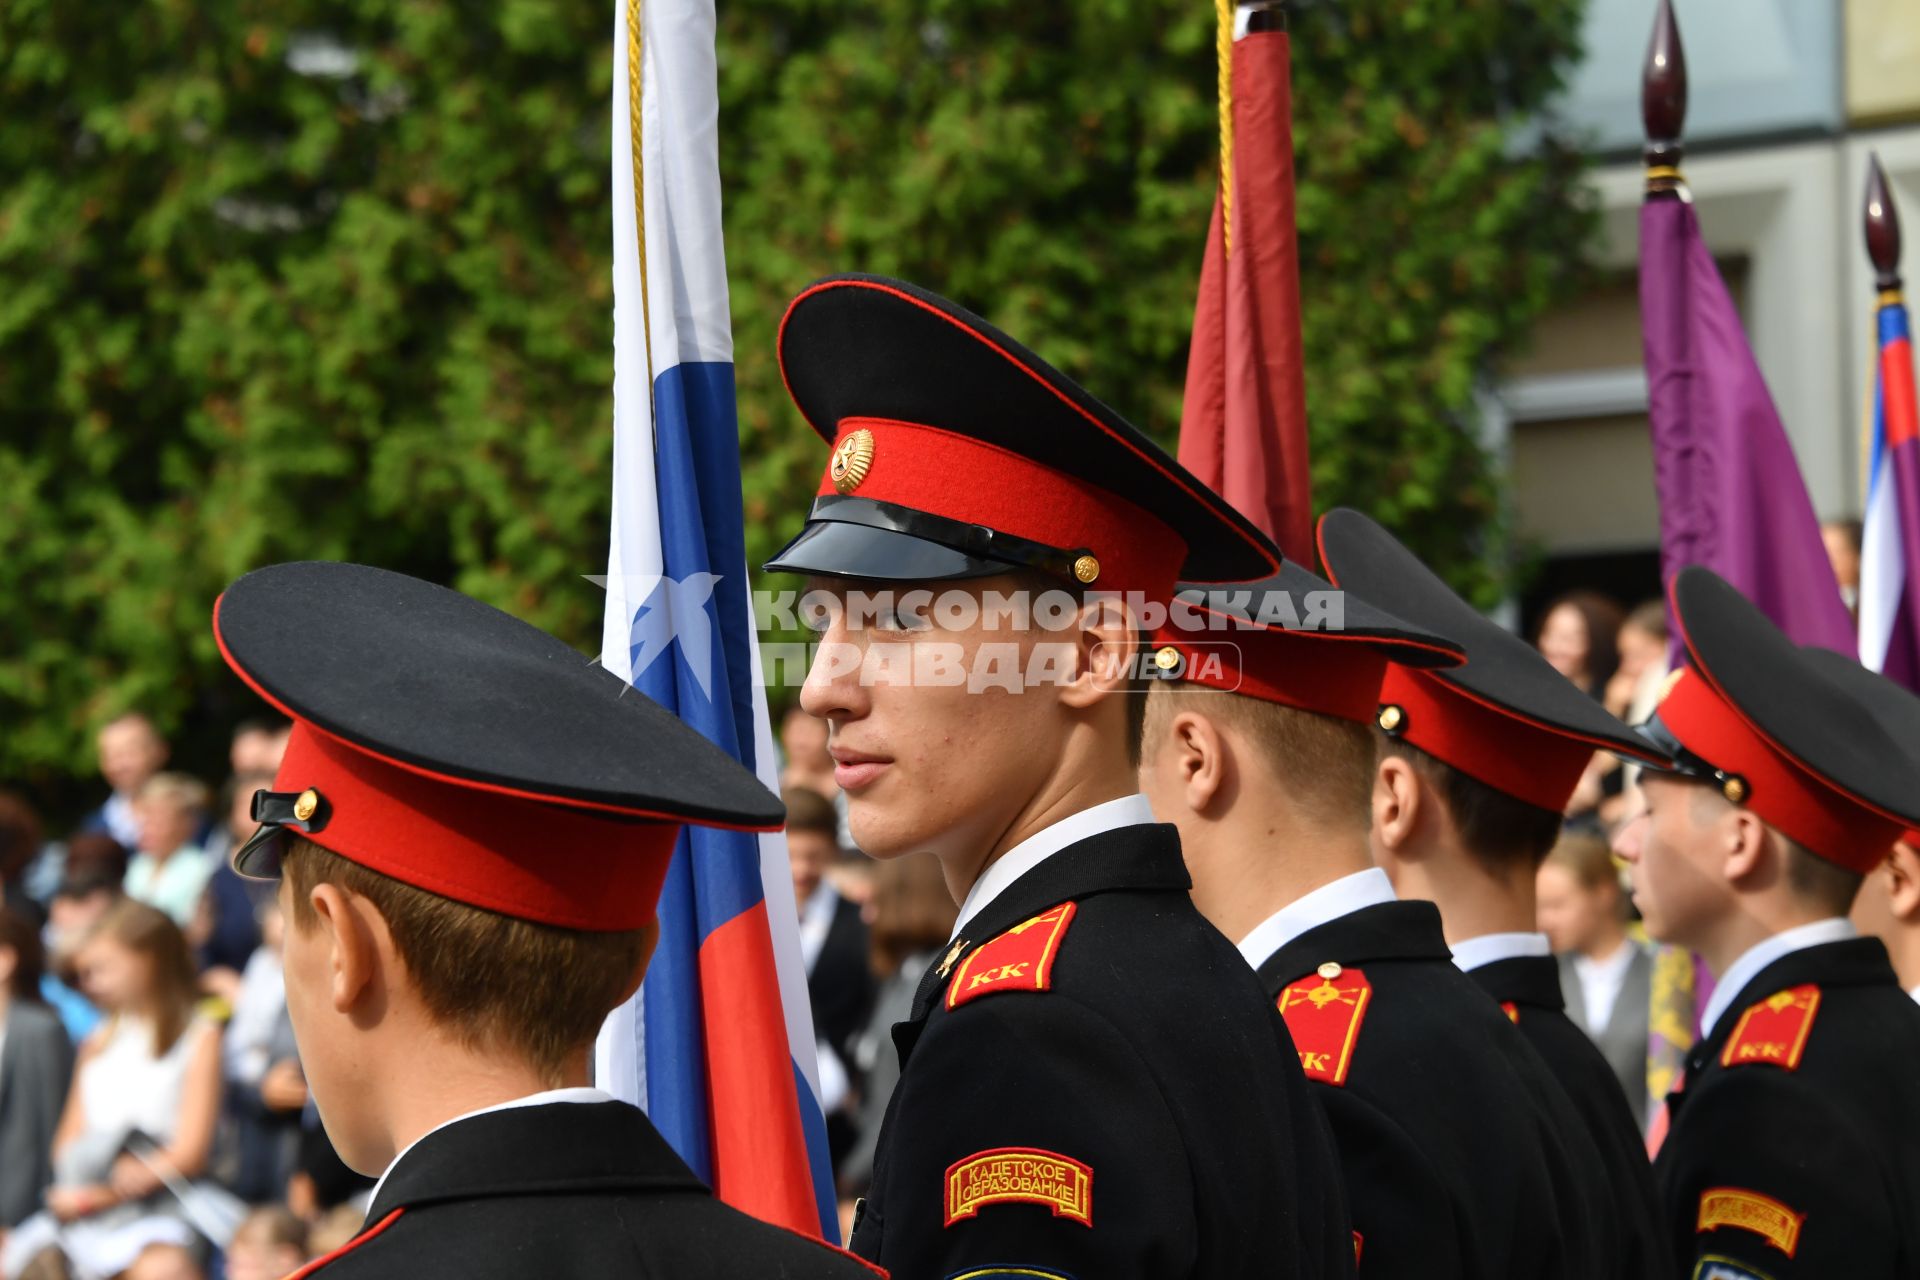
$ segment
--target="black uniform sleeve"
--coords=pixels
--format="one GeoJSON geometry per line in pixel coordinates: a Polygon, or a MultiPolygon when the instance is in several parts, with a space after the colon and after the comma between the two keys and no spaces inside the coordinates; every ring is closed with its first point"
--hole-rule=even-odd
{"type": "Polygon", "coordinates": [[[1895,1275],[1901,1264],[1895,1255],[1900,1234],[1883,1171],[1885,1135],[1865,1133],[1839,1109],[1793,1076],[1769,1067],[1742,1067],[1731,1070],[1689,1100],[1657,1167],[1662,1208],[1683,1277],[1777,1280],[1895,1275]]]}
{"type": "Polygon", "coordinates": [[[894,1280],[945,1280],[949,1276],[1008,1274],[1150,1280],[1189,1273],[1198,1244],[1188,1155],[1155,1079],[1132,1045],[1103,1017],[1059,993],[1018,993],[979,1000],[939,1020],[915,1049],[911,1068],[902,1078],[889,1145],[887,1220],[867,1225],[894,1280]]]}
{"type": "Polygon", "coordinates": [[[1445,1179],[1408,1133],[1389,1115],[1358,1094],[1333,1085],[1313,1085],[1326,1110],[1345,1175],[1349,1210],[1358,1244],[1358,1275],[1363,1280],[1463,1280],[1466,1249],[1445,1179]]]}

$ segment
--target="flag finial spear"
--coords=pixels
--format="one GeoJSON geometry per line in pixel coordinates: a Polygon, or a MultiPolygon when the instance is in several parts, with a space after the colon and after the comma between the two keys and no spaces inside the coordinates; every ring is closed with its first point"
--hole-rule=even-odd
{"type": "Polygon", "coordinates": [[[1898,213],[1882,166],[1876,153],[1870,153],[1863,210],[1865,240],[1869,258],[1876,270],[1876,288],[1883,292],[1901,289],[1899,262],[1901,254],[1901,237],[1898,213]]]}
{"type": "Polygon", "coordinates": [[[1685,151],[1682,139],[1687,103],[1687,77],[1685,55],[1670,0],[1660,0],[1643,70],[1642,91],[1642,113],[1646,142],[1643,154],[1647,170],[1647,198],[1677,198],[1683,181],[1678,167],[1685,151]]]}

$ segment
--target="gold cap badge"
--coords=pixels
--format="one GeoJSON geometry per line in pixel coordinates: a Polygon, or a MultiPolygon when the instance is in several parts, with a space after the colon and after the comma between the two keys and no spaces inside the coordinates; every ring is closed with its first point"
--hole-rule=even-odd
{"type": "Polygon", "coordinates": [[[875,451],[874,437],[869,429],[860,428],[847,435],[835,448],[829,464],[829,474],[838,493],[845,495],[853,492],[865,479],[871,467],[875,451]]]}
{"type": "Polygon", "coordinates": [[[318,809],[320,797],[316,790],[310,788],[305,790],[296,798],[293,808],[295,818],[303,822],[310,820],[318,809]]]}
{"type": "Polygon", "coordinates": [[[1091,584],[1098,578],[1100,571],[1100,564],[1097,558],[1090,554],[1079,556],[1073,563],[1073,572],[1075,577],[1081,584],[1091,584]]]}
{"type": "Polygon", "coordinates": [[[1401,728],[1405,721],[1405,713],[1399,705],[1387,704],[1378,709],[1377,722],[1382,730],[1392,734],[1401,728]]]}

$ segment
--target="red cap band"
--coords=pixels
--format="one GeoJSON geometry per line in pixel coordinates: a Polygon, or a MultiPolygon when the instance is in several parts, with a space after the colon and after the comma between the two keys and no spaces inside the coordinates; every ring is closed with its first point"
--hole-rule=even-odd
{"type": "Polygon", "coordinates": [[[1335,633],[1287,631],[1246,626],[1201,633],[1168,627],[1156,634],[1154,650],[1172,646],[1186,660],[1182,680],[1280,705],[1365,724],[1374,724],[1383,676],[1389,664],[1383,653],[1363,642],[1339,639],[1335,633]]]}
{"type": "MultiPolygon", "coordinates": [[[[1180,535],[1157,517],[1095,485],[980,440],[933,427],[878,418],[850,417],[839,422],[835,451],[853,432],[866,430],[873,440],[864,476],[843,491],[848,496],[890,503],[1071,551],[1085,550],[1098,560],[1099,575],[1086,586],[1101,591],[1137,591],[1156,601],[1170,598],[1188,549],[1180,535]]],[[[818,497],[839,494],[831,459],[817,491],[818,497]]]]}
{"type": "Polygon", "coordinates": [[[1401,711],[1398,737],[1488,786],[1550,812],[1562,812],[1597,749],[1593,743],[1554,732],[1473,697],[1453,683],[1395,664],[1384,677],[1378,701],[1401,711]]]}
{"type": "Polygon", "coordinates": [[[331,809],[324,828],[307,836],[314,843],[367,868],[442,897],[521,919],[576,930],[605,931],[637,929],[651,923],[680,827],[680,823],[621,819],[602,812],[534,801],[385,761],[296,719],[274,785],[278,791],[317,790],[331,809]]]}
{"type": "Polygon", "coordinates": [[[1737,775],[1748,785],[1744,805],[1809,851],[1863,875],[1877,867],[1903,832],[1904,824],[1882,816],[1810,772],[1756,731],[1731,703],[1694,669],[1686,668],[1675,681],[1656,710],[1660,720],[1686,749],[1725,773],[1737,775]]]}

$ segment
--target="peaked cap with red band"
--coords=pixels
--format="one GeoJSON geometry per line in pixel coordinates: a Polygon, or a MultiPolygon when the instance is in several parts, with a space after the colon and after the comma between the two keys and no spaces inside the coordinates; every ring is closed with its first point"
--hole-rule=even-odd
{"type": "Polygon", "coordinates": [[[253,810],[264,826],[233,858],[237,872],[266,879],[278,874],[278,854],[292,831],[355,863],[441,896],[517,918],[579,930],[626,930],[649,924],[682,823],[769,831],[782,823],[783,806],[750,772],[687,725],[561,641],[516,618],[444,587],[364,565],[308,562],[272,566],[240,577],[215,603],[213,626],[222,654],[244,682],[295,722],[273,790],[256,793],[253,810]]]}
{"type": "Polygon", "coordinates": [[[1339,586],[1391,604],[1396,614],[1463,647],[1467,664],[1445,671],[1417,670],[1399,661],[1390,666],[1381,684],[1379,723],[1384,730],[1501,793],[1555,813],[1563,809],[1596,750],[1612,751],[1646,761],[1665,762],[1663,754],[1562,676],[1531,646],[1472,608],[1384,528],[1359,512],[1339,508],[1321,517],[1318,542],[1330,576],[1339,586]]]}
{"type": "Polygon", "coordinates": [[[1368,724],[1375,722],[1382,680],[1391,661],[1418,667],[1457,666],[1465,657],[1457,643],[1402,620],[1287,560],[1278,574],[1261,582],[1223,586],[1182,583],[1168,612],[1167,624],[1155,633],[1152,673],[1307,711],[1368,724]]]}
{"type": "Polygon", "coordinates": [[[1905,829],[1920,825],[1920,789],[1913,786],[1913,757],[1884,731],[1872,709],[1835,677],[1832,665],[1798,648],[1734,587],[1706,568],[1684,568],[1674,579],[1669,594],[1691,664],[1674,678],[1651,719],[1639,731],[1674,756],[1669,771],[1706,781],[1818,856],[1862,874],[1876,867],[1905,829]]]}
{"type": "MultiPolygon", "coordinates": [[[[1906,769],[1912,777],[1920,778],[1920,698],[1898,683],[1866,668],[1854,658],[1816,646],[1803,646],[1802,653],[1815,669],[1851,695],[1866,708],[1887,735],[1904,754],[1906,769]]],[[[1908,830],[1901,838],[1920,849],[1920,830],[1908,830]]]]}
{"type": "Polygon", "coordinates": [[[846,275],[817,282],[794,299],[780,327],[779,358],[788,392],[808,422],[833,448],[806,526],[766,567],[770,570],[892,582],[965,579],[1030,568],[1101,591],[1135,592],[1164,601],[1180,577],[1209,582],[1247,580],[1277,571],[1279,556],[1255,526],[1105,404],[979,317],[923,289],[883,277],[846,275]]]}

